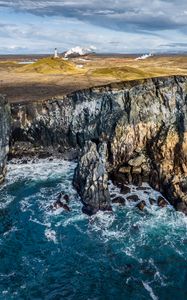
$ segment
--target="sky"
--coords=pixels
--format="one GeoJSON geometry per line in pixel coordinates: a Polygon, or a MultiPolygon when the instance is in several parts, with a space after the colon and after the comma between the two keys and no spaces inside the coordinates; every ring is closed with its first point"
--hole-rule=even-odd
{"type": "Polygon", "coordinates": [[[98,52],[111,53],[143,53],[174,52],[187,51],[187,0],[127,0],[40,0],[0,0],[0,54],[10,54],[51,53],[56,46],[61,53],[73,47],[78,46],[84,47],[95,46],[98,52]]]}

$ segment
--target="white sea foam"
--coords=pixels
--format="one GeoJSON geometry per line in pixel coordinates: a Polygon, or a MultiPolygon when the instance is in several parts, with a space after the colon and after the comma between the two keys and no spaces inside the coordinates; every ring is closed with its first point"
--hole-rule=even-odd
{"type": "Polygon", "coordinates": [[[158,300],[159,298],[154,294],[153,290],[149,284],[145,282],[142,281],[144,287],[149,293],[150,297],[154,300],[158,300]]]}
{"type": "Polygon", "coordinates": [[[48,241],[52,241],[56,244],[57,243],[56,232],[54,230],[46,229],[45,231],[45,235],[48,240],[48,241]]]}

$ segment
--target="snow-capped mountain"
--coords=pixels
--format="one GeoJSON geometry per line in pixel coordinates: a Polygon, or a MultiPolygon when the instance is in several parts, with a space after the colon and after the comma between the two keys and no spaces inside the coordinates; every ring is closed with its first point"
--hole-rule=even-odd
{"type": "Polygon", "coordinates": [[[96,48],[97,47],[91,46],[88,48],[83,48],[78,46],[73,48],[72,48],[65,53],[64,56],[66,58],[74,56],[74,57],[76,56],[80,56],[95,52],[96,48]]]}

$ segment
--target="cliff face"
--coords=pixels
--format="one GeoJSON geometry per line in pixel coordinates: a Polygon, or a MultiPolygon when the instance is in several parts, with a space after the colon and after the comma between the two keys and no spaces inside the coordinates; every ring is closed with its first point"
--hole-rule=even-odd
{"type": "MultiPolygon", "coordinates": [[[[154,188],[158,189],[166,195],[169,201],[179,209],[185,211],[187,202],[187,77],[178,76],[177,77],[159,78],[113,85],[81,91],[60,99],[56,99],[39,103],[12,105],[13,126],[12,141],[12,148],[13,154],[22,152],[35,151],[43,146],[43,151],[50,148],[57,149],[61,152],[71,148],[78,149],[83,147],[86,141],[91,141],[97,145],[106,143],[108,156],[104,167],[113,180],[123,180],[127,182],[132,182],[140,185],[142,181],[148,181],[154,188]]],[[[81,173],[81,168],[76,172],[81,173]]]]}
{"type": "Polygon", "coordinates": [[[6,172],[6,165],[7,157],[9,149],[9,145],[10,125],[10,108],[6,101],[4,96],[0,95],[0,185],[4,180],[6,172]]]}

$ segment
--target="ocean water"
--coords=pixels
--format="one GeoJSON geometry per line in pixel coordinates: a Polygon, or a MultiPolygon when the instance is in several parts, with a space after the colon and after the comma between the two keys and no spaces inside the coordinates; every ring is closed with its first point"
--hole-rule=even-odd
{"type": "Polygon", "coordinates": [[[176,212],[170,207],[160,209],[155,205],[142,212],[130,204],[123,207],[115,205],[113,213],[99,213],[91,218],[81,213],[81,205],[77,195],[71,184],[75,164],[58,160],[40,160],[33,164],[8,164],[8,175],[5,183],[0,189],[0,299],[41,299],[52,300],[65,299],[86,300],[115,299],[119,300],[164,299],[187,299],[187,218],[181,214],[176,212]],[[69,195],[71,199],[70,205],[71,213],[61,210],[52,213],[49,208],[56,198],[57,193],[63,191],[69,195]]]}

